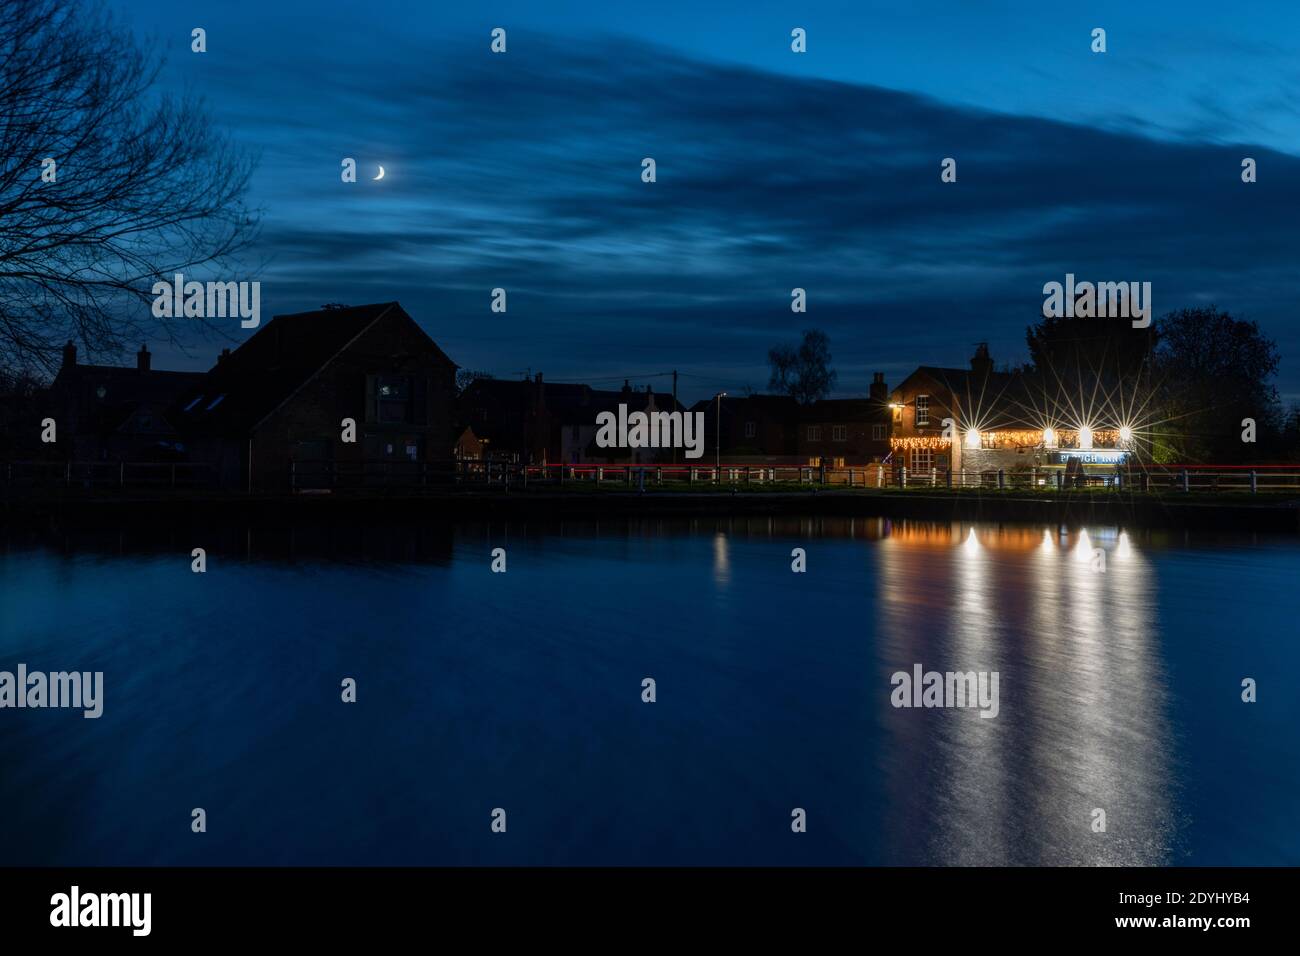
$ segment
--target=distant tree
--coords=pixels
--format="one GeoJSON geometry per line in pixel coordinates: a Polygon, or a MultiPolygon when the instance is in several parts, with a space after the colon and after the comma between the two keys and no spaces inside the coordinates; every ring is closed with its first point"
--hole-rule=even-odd
{"type": "Polygon", "coordinates": [[[1090,386],[1098,382],[1112,386],[1121,381],[1136,381],[1141,374],[1158,339],[1158,330],[1152,327],[1145,329],[1133,328],[1130,319],[1083,317],[1046,317],[1025,331],[1032,369],[1045,380],[1058,381],[1068,386],[1090,386]]]}
{"type": "Polygon", "coordinates": [[[768,357],[771,373],[768,387],[770,391],[791,396],[801,404],[810,404],[828,395],[837,380],[837,373],[831,366],[832,359],[828,336],[822,330],[806,330],[798,347],[782,344],[769,349],[768,357]]]}
{"type": "Polygon", "coordinates": [[[487,372],[461,368],[456,372],[456,385],[457,393],[461,394],[472,384],[476,381],[483,380],[491,380],[495,377],[487,372]]]}
{"type": "Polygon", "coordinates": [[[1268,459],[1283,454],[1285,415],[1273,381],[1280,362],[1277,344],[1263,335],[1255,322],[1236,319],[1212,306],[1169,313],[1159,321],[1159,346],[1155,356],[1161,413],[1171,457],[1190,462],[1227,462],[1268,459]],[[1242,442],[1243,418],[1256,422],[1256,442],[1242,442]]]}
{"type": "Polygon", "coordinates": [[[154,96],[150,90],[162,63],[154,50],[145,50],[94,0],[5,0],[0,5],[0,364],[54,368],[64,340],[78,340],[87,355],[114,354],[153,331],[171,335],[171,328],[151,315],[152,283],[198,266],[222,267],[251,240],[257,222],[241,202],[254,162],[215,132],[208,115],[198,102],[154,96]]]}

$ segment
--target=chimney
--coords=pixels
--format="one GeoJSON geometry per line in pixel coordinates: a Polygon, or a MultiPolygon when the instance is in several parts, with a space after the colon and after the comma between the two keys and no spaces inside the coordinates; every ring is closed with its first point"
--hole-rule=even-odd
{"type": "Polygon", "coordinates": [[[151,355],[143,343],[141,349],[137,354],[137,369],[142,372],[149,372],[151,368],[151,355]]]}
{"type": "Polygon", "coordinates": [[[875,372],[873,376],[873,380],[870,386],[869,395],[871,399],[882,402],[886,401],[888,397],[888,389],[882,372],[875,372]]]}
{"type": "Polygon", "coordinates": [[[987,377],[993,368],[993,362],[990,356],[987,342],[977,343],[975,352],[970,361],[972,372],[979,377],[987,377]]]}
{"type": "Polygon", "coordinates": [[[71,339],[62,348],[62,366],[70,369],[76,365],[77,357],[77,348],[71,339]]]}

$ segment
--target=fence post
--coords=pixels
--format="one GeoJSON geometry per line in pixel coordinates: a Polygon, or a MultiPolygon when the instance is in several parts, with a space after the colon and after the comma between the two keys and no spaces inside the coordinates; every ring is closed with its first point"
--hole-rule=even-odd
{"type": "Polygon", "coordinates": [[[937,467],[932,465],[930,472],[930,485],[932,488],[936,486],[937,482],[937,467]]]}
{"type": "Polygon", "coordinates": [[[1182,490],[1185,492],[1189,492],[1189,475],[1187,469],[1183,469],[1181,473],[1182,490]]]}
{"type": "Polygon", "coordinates": [[[1000,468],[997,473],[998,490],[1005,490],[1005,470],[1000,468]]]}
{"type": "Polygon", "coordinates": [[[963,490],[967,484],[966,479],[966,470],[963,466],[960,470],[960,486],[963,490]]]}
{"type": "Polygon", "coordinates": [[[883,489],[883,463],[877,466],[877,489],[883,489]]]}
{"type": "Polygon", "coordinates": [[[1063,482],[1063,474],[1060,470],[1055,473],[1055,487],[1058,492],[1062,490],[1063,482]]]}
{"type": "Polygon", "coordinates": [[[906,488],[907,476],[907,468],[905,464],[901,469],[900,474],[900,488],[906,488]]]}
{"type": "Polygon", "coordinates": [[[1251,495],[1257,494],[1257,471],[1253,469],[1249,471],[1251,495]]]}
{"type": "Polygon", "coordinates": [[[947,489],[951,489],[953,485],[952,476],[952,470],[950,467],[945,470],[946,481],[946,485],[947,489]]]}

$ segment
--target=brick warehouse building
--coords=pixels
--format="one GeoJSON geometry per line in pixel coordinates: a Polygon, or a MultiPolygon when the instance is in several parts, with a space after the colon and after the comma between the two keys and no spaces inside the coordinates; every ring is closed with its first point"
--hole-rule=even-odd
{"type": "Polygon", "coordinates": [[[297,487],[326,487],[338,483],[371,483],[418,469],[418,463],[451,462],[456,366],[396,301],[355,307],[327,307],[318,311],[277,316],[233,353],[223,353],[216,366],[177,401],[170,415],[188,444],[190,460],[212,465],[221,486],[256,491],[285,491],[292,477],[297,487]],[[356,443],[342,442],[342,420],[356,420],[356,443]]]}

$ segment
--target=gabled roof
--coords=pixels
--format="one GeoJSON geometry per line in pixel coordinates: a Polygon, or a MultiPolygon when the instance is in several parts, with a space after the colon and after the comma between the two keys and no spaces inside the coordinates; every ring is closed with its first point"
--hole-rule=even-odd
{"type": "Polygon", "coordinates": [[[235,351],[222,359],[195,388],[190,389],[177,403],[180,414],[178,421],[195,430],[218,433],[247,432],[276,410],[367,329],[386,316],[403,318],[422,334],[438,360],[453,368],[457,367],[395,301],[354,307],[333,308],[276,316],[235,351]]]}
{"type": "Polygon", "coordinates": [[[876,399],[866,398],[846,398],[842,399],[821,399],[804,409],[801,416],[806,420],[812,422],[885,422],[888,418],[889,412],[887,403],[876,399]]]}
{"type": "Polygon", "coordinates": [[[977,414],[980,421],[994,423],[1003,426],[1022,422],[1033,405],[1029,395],[1029,378],[1022,372],[984,371],[930,366],[920,366],[903,380],[890,394],[904,392],[917,376],[923,376],[950,391],[960,407],[968,409],[962,414],[977,414]]]}

